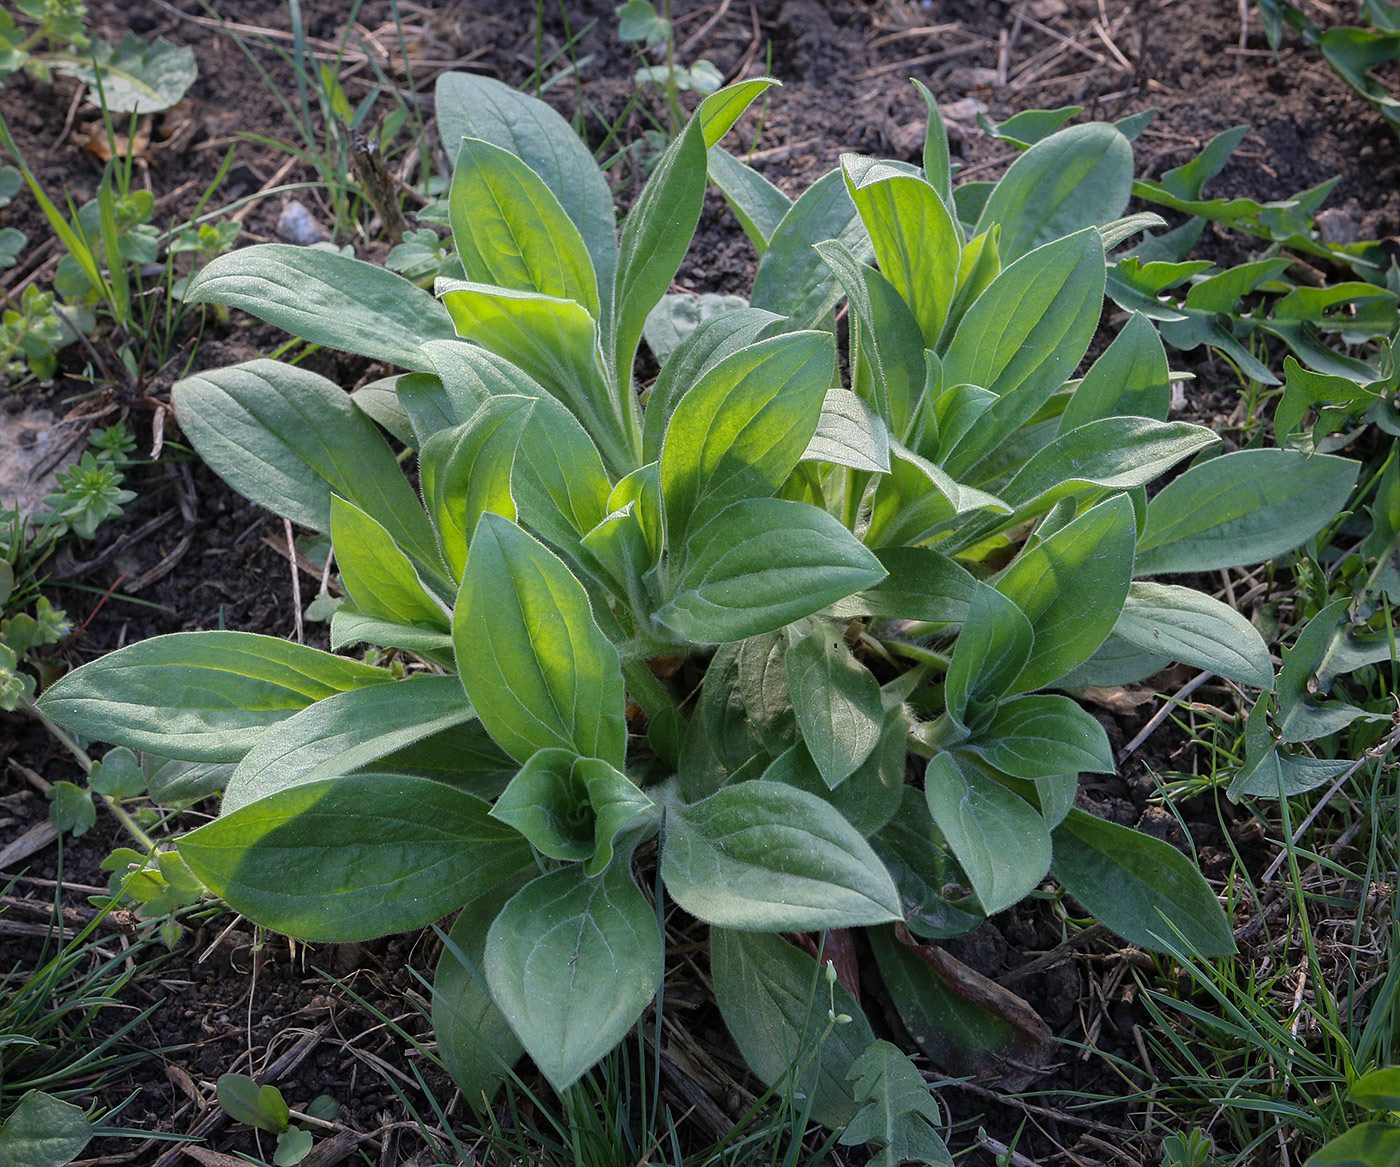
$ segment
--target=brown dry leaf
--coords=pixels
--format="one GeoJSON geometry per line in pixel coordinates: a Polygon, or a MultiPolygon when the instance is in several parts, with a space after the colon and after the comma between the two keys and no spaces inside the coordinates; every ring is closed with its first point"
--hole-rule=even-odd
{"type": "Polygon", "coordinates": [[[180,1151],[194,1159],[205,1167],[247,1167],[247,1160],[220,1152],[187,1144],[180,1151]]]}
{"type": "Polygon", "coordinates": [[[72,142],[105,163],[116,157],[125,157],[130,154],[146,162],[151,161],[151,116],[145,116],[139,119],[134,139],[125,134],[115,133],[109,137],[105,126],[101,123],[76,127],[71,134],[72,142]]]}
{"type": "Polygon", "coordinates": [[[1133,689],[1122,686],[1105,687],[1093,686],[1084,686],[1074,690],[1074,695],[1079,699],[1117,714],[1129,714],[1143,705],[1152,703],[1157,697],[1152,689],[1133,689]]]}

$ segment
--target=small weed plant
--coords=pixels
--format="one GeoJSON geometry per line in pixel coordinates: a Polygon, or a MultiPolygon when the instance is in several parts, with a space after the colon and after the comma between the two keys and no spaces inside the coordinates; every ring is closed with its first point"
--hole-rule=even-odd
{"type": "Polygon", "coordinates": [[[434,1020],[443,1056],[468,1099],[481,1106],[524,1052],[561,1092],[613,1049],[654,1001],[663,975],[663,917],[677,909],[709,925],[709,965],[719,1009],[754,1074],[803,1098],[812,1118],[878,1150],[879,1162],[950,1163],[924,1080],[901,1051],[878,1039],[847,982],[813,998],[823,943],[867,943],[905,1028],[931,1057],[956,1072],[1037,1061],[1051,1040],[1043,1023],[927,942],[958,935],[1033,894],[1071,897],[1122,938],[1156,951],[1181,938],[1208,959],[1233,952],[1229,921],[1194,863],[1165,843],[1076,809],[1079,776],[1115,768],[1105,729],[1065,691],[1188,662],[1263,692],[1276,684],[1266,644],[1249,622],[1207,594],[1162,578],[1263,561],[1315,536],[1349,497],[1359,464],[1334,454],[1279,448],[1223,452],[1211,431],[1167,419],[1170,375],[1158,330],[1139,312],[1078,379],[1105,303],[1107,253],[1159,218],[1122,216],[1132,189],[1132,148],[1114,125],[1072,126],[1034,143],[990,190],[955,188],[933,99],[922,167],[852,155],[793,202],[723,152],[718,142],[771,82],[745,81],[701,100],[618,229],[608,186],[586,147],[548,106],[480,76],[440,81],[437,108],[457,153],[448,209],[462,279],[439,279],[434,296],[393,272],[322,250],[266,244],[218,257],[189,282],[187,300],[237,306],[304,338],[404,369],[353,394],[298,366],[263,359],[188,377],[173,390],[181,429],[208,464],[250,499],[331,539],[343,598],[329,620],[332,648],[372,645],[375,665],[258,634],[212,631],[163,636],[118,650],[49,686],[38,709],[68,730],[179,763],[229,768],[220,818],[183,837],[178,854],[204,885],[256,922],[309,941],[352,941],[423,926],[458,911],[434,984],[434,1020]],[[698,319],[667,297],[713,179],[727,192],[762,256],[750,304],[698,319]],[[833,313],[845,301],[851,341],[850,384],[839,379],[833,313]],[[633,361],[645,332],[661,364],[656,381],[639,394],[633,361]],[[380,428],[417,453],[416,491],[380,428]],[[1147,485],[1187,461],[1190,466],[1148,501],[1147,485]]]}

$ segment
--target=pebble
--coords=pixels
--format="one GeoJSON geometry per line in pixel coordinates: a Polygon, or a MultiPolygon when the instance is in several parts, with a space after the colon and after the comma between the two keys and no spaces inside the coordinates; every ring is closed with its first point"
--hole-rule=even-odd
{"type": "Polygon", "coordinates": [[[329,233],[313,216],[304,204],[296,200],[290,200],[285,203],[279,216],[276,231],[277,235],[286,242],[301,245],[308,245],[329,239],[329,233]]]}

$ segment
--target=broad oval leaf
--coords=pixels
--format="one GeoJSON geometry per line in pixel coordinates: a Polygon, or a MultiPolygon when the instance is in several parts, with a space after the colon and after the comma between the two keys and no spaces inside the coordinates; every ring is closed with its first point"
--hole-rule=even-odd
{"type": "Polygon", "coordinates": [[[835,372],[835,346],[831,334],[799,331],[756,342],[715,365],[679,400],[669,420],[661,448],[660,473],[668,536],[674,549],[682,545],[685,532],[695,530],[726,505],[740,499],[771,495],[795,466],[815,433],[825,397],[835,372]]]}
{"type": "Polygon", "coordinates": [[[1269,650],[1258,630],[1241,614],[1207,594],[1191,588],[1138,581],[1132,584],[1124,607],[1114,627],[1114,634],[1148,651],[1266,690],[1273,687],[1274,674],[1269,650]]]}
{"type": "Polygon", "coordinates": [[[880,740],[885,717],[879,684],[873,674],[854,659],[836,627],[821,621],[817,628],[790,645],[785,657],[785,670],[793,709],[805,745],[828,787],[835,788],[861,766],[880,740]]]}
{"type": "Polygon", "coordinates": [[[848,190],[866,228],[881,271],[907,303],[922,331],[926,348],[936,347],[953,301],[962,247],[953,216],[932,185],[919,176],[904,174],[889,165],[848,156],[842,159],[848,190]]]}
{"type": "Polygon", "coordinates": [[[480,138],[515,154],[544,182],[578,230],[588,250],[596,273],[601,301],[610,303],[617,260],[617,231],[611,191],[590,150],[570,124],[545,102],[492,78],[463,72],[444,72],[437,78],[434,99],[440,134],[450,160],[457,157],[457,146],[464,137],[480,138]]]}
{"type": "Polygon", "coordinates": [[[900,918],[899,896],[885,867],[858,832],[828,804],[817,797],[782,783],[757,780],[734,784],[696,804],[671,808],[666,817],[663,874],[668,892],[682,908],[710,924],[728,928],[765,931],[816,930],[880,923],[900,918]]]}
{"type": "MultiPolygon", "coordinates": [[[[400,750],[448,730],[475,722],[475,714],[457,677],[414,675],[386,686],[348,690],[325,697],[294,714],[260,737],[256,746],[244,757],[228,782],[222,806],[225,813],[292,786],[348,773],[383,760],[400,750]]],[[[511,765],[476,725],[476,747],[469,753],[462,738],[453,739],[461,772],[499,771],[511,765]]]]}
{"type": "Polygon", "coordinates": [[[984,912],[989,916],[1013,905],[1032,892],[1048,871],[1051,863],[1051,835],[1042,816],[1020,797],[1001,784],[945,753],[930,760],[925,777],[925,797],[933,820],[970,881],[984,912]]]}
{"type": "Polygon", "coordinates": [[[209,466],[240,493],[284,518],[327,534],[330,529],[332,495],[348,499],[388,528],[421,568],[439,559],[427,517],[381,433],[338,386],[310,371],[272,361],[258,360],[198,374],[175,383],[171,393],[180,427],[209,466]]]}
{"type": "Polygon", "coordinates": [[[802,456],[802,461],[816,461],[843,466],[868,473],[888,473],[890,469],[890,437],[888,429],[880,415],[857,394],[841,388],[833,388],[827,392],[815,432],[802,456]]]}
{"type": "Polygon", "coordinates": [[[643,450],[645,462],[655,461],[659,458],[662,442],[671,416],[682,397],[708,372],[727,358],[786,326],[784,318],[759,309],[748,308],[735,310],[704,318],[675,348],[663,364],[656,380],[647,392],[643,429],[643,450]]]}
{"type": "Polygon", "coordinates": [[[437,433],[424,444],[420,460],[420,477],[424,498],[445,561],[453,578],[459,581],[465,567],[469,543],[481,514],[490,511],[513,521],[517,516],[515,501],[511,491],[513,469],[521,436],[532,415],[537,399],[512,395],[489,397],[474,414],[460,426],[437,433]]]}
{"type": "Polygon", "coordinates": [[[969,308],[944,357],[944,383],[978,385],[998,395],[967,435],[949,452],[942,465],[957,478],[1031,418],[1072,373],[1086,351],[1098,323],[1105,285],[1103,250],[1098,231],[1090,228],[1036,248],[1005,268],[969,308]]]}
{"type": "Polygon", "coordinates": [[[17,1167],[67,1167],[79,1157],[92,1138],[92,1128],[82,1108],[34,1089],[23,1095],[0,1132],[0,1155],[17,1167]]]}
{"type": "Polygon", "coordinates": [[[959,726],[966,729],[970,722],[978,728],[990,714],[997,700],[1008,692],[1025,667],[1032,651],[1035,638],[1031,623],[1012,600],[978,581],[948,667],[945,685],[945,708],[950,718],[959,726]]]}
{"type": "Polygon", "coordinates": [[[453,638],[461,681],[485,728],[506,751],[522,762],[539,749],[559,747],[622,766],[625,751],[624,692],[618,653],[595,622],[585,589],[556,555],[508,520],[488,512],[481,516],[471,546],[453,618],[453,638]]]}
{"type": "Polygon", "coordinates": [[[1114,773],[1113,759],[1106,733],[1099,722],[1068,697],[1057,695],[1034,695],[1013,698],[1001,703],[984,731],[958,747],[981,757],[993,767],[1013,777],[1028,779],[1047,778],[1082,772],[1114,773]]]}
{"type": "Polygon", "coordinates": [[[331,532],[337,566],[346,591],[358,609],[369,616],[442,632],[448,630],[450,619],[446,606],[428,591],[411,561],[384,526],[358,507],[337,495],[332,497],[331,532]]]}
{"type": "Polygon", "coordinates": [[[657,992],[663,973],[663,947],[656,914],[634,883],[627,863],[615,863],[599,876],[586,877],[580,865],[570,865],[532,881],[511,899],[491,927],[486,940],[485,969],[492,996],[529,1054],[557,1091],[563,1091],[621,1040],[657,992]]]}
{"type": "Polygon", "coordinates": [[[494,886],[505,875],[530,862],[529,847],[515,831],[490,819],[488,803],[444,784],[425,779],[393,775],[361,774],[327,779],[287,789],[236,810],[183,837],[178,850],[196,876],[237,911],[258,923],[299,939],[339,942],[362,940],[424,926],[494,886]]]}
{"type": "Polygon", "coordinates": [[[184,761],[237,762],[259,741],[262,731],[321,699],[355,688],[383,685],[392,679],[388,672],[281,639],[243,632],[206,631],[162,635],[119,649],[72,672],[49,687],[38,702],[39,708],[57,723],[84,736],[184,761]]]}
{"type": "Polygon", "coordinates": [[[468,280],[577,301],[596,319],[600,315],[597,281],[583,238],[543,180],[514,153],[480,138],[462,138],[456,158],[449,198],[449,212],[454,240],[468,280]]]}
{"type": "Polygon", "coordinates": [[[1127,496],[1121,494],[1094,507],[1022,553],[998,579],[995,588],[1014,601],[1030,620],[1035,634],[1035,652],[1014,684],[1016,692],[1041,688],[1091,657],[1113,630],[1131,585],[1136,527],[1133,507],[1127,496]]]}
{"type": "Polygon", "coordinates": [[[847,1073],[875,1037],[855,997],[839,982],[831,987],[836,1011],[853,1018],[849,1024],[828,1027],[828,998],[820,964],[779,936],[763,932],[742,932],[718,927],[710,929],[710,959],[716,1000],[727,1027],[752,1071],[802,1112],[810,1105],[810,1119],[834,1128],[846,1125],[859,1110],[847,1073]]]}
{"type": "Polygon", "coordinates": [[[1043,244],[1085,228],[1104,225],[1122,217],[1132,191],[1133,151],[1126,138],[1109,123],[1093,123],[1065,129],[1039,142],[1015,160],[989,196],[972,235],[980,235],[993,224],[1001,224],[999,249],[1004,261],[1014,260],[1043,244]]]}
{"type": "Polygon", "coordinates": [[[790,318],[793,328],[821,328],[840,299],[842,289],[814,245],[833,238],[840,241],[860,263],[873,259],[874,253],[839,169],[820,177],[792,204],[774,230],[757,271],[750,301],[753,307],[762,308],[790,318]]]}
{"type": "Polygon", "coordinates": [[[1166,423],[1143,417],[1107,417],[1067,430],[1062,426],[1059,436],[1033,456],[998,494],[1014,507],[1024,508],[1034,501],[1037,511],[1050,508],[1059,499],[1095,486],[1103,490],[1128,490],[1150,483],[1177,463],[1220,441],[1217,435],[1205,427],[1182,422],[1166,423]]]}
{"type": "Polygon", "coordinates": [[[1178,931],[1195,953],[1206,958],[1226,957],[1236,951],[1230,925],[1218,901],[1195,864],[1171,845],[1126,827],[1101,820],[1074,809],[1054,832],[1054,875],[1100,922],[1127,940],[1151,951],[1164,951],[1158,938],[1179,944],[1178,931]]]}
{"type": "Polygon", "coordinates": [[[1359,462],[1335,456],[1280,449],[1237,450],[1192,467],[1158,493],[1149,504],[1146,527],[1138,543],[1136,571],[1141,574],[1208,571],[1260,562],[1291,550],[1319,532],[1345,505],[1360,468],[1359,462]]]}
{"type": "Polygon", "coordinates": [[[423,372],[434,371],[420,348],[423,341],[452,339],[455,334],[448,314],[432,296],[398,274],[376,265],[321,249],[281,244],[259,244],[216,257],[191,278],[184,295],[185,303],[216,303],[238,308],[310,342],[423,372]]]}
{"type": "Polygon", "coordinates": [[[1151,320],[1140,312],[1133,312],[1126,324],[1082,379],[1061,417],[1060,433],[1102,418],[1132,415],[1166,421],[1170,407],[1171,377],[1164,346],[1151,320]]]}
{"type": "Polygon", "coordinates": [[[743,500],[726,508],[690,537],[666,602],[653,618],[658,624],[693,644],[720,643],[772,631],[880,582],[886,574],[880,563],[837,519],[810,504],[765,498],[743,500]]]}

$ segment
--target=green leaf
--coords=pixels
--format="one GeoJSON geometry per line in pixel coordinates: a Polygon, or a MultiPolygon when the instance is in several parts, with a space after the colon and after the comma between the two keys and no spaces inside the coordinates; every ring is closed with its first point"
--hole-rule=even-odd
{"type": "Polygon", "coordinates": [[[850,1024],[828,1026],[829,993],[818,963],[777,935],[712,928],[710,932],[711,969],[716,999],[727,1028],[751,1070],[802,1114],[810,1104],[810,1119],[833,1128],[847,1125],[860,1109],[846,1076],[858,1057],[875,1039],[858,1003],[839,982],[829,989],[834,995],[834,1011],[852,1017],[850,1024]]]}
{"type": "Polygon", "coordinates": [[[1365,1073],[1354,1082],[1348,1092],[1349,1100],[1359,1106],[1372,1111],[1391,1111],[1400,1110],[1400,1067],[1388,1066],[1365,1073]]]}
{"type": "Polygon", "coordinates": [[[977,426],[948,453],[943,464],[948,473],[957,478],[1033,416],[1068,378],[1085,353],[1098,323],[1104,290],[1103,248],[1097,231],[1090,228],[1036,248],[1005,268],[969,308],[944,357],[944,385],[970,384],[983,387],[1001,398],[987,409],[977,426]]]}
{"type": "Polygon", "coordinates": [[[828,787],[835,788],[859,768],[880,741],[884,718],[879,684],[871,672],[855,660],[835,627],[824,622],[815,629],[791,644],[785,656],[785,668],[792,704],[803,741],[828,787]]]}
{"type": "Polygon", "coordinates": [[[686,532],[698,530],[721,509],[736,500],[772,495],[798,462],[816,430],[825,395],[835,375],[835,345],[830,333],[796,332],[759,341],[730,356],[706,372],[678,402],[668,422],[661,449],[660,472],[668,539],[674,552],[683,546],[686,532]]]}
{"type": "Polygon", "coordinates": [[[657,623],[691,643],[721,643],[772,631],[863,589],[874,587],[886,574],[879,561],[834,517],[810,505],[778,499],[750,499],[732,504],[689,538],[681,565],[668,594],[668,602],[652,617],[657,623]]]}
{"type": "Polygon", "coordinates": [[[933,1167],[953,1167],[953,1160],[936,1128],[942,1125],[942,1111],[932,1097],[929,1086],[904,1053],[887,1041],[876,1041],[852,1065],[846,1077],[856,1079],[855,1098],[862,1107],[839,1139],[842,1146],[876,1145],[880,1152],[869,1161],[868,1167],[896,1167],[909,1162],[933,1167]]]}
{"type": "Polygon", "coordinates": [[[865,541],[878,547],[930,541],[953,526],[957,516],[974,511],[986,511],[994,515],[1010,514],[1012,509],[998,497],[956,481],[941,467],[897,443],[891,443],[891,472],[878,484],[865,541]]]}
{"type": "Polygon", "coordinates": [[[217,1083],[217,1100],[224,1112],[235,1121],[275,1134],[287,1130],[290,1114],[284,1099],[275,1086],[261,1086],[252,1078],[244,1074],[229,1073],[220,1076],[217,1083]]]}
{"type": "Polygon", "coordinates": [[[685,293],[667,293],[649,312],[644,327],[644,338],[659,363],[664,365],[679,344],[704,321],[718,315],[747,308],[749,303],[743,296],[709,292],[697,294],[685,293]]]}
{"type": "Polygon", "coordinates": [[[1058,437],[1031,457],[999,493],[1021,516],[1033,501],[1037,512],[1049,509],[1057,500],[1090,489],[1121,491],[1147,485],[1179,462],[1219,442],[1219,438],[1208,428],[1181,422],[1166,423],[1135,416],[1098,418],[1067,431],[1062,425],[1058,437]]]}
{"type": "Polygon", "coordinates": [[[461,726],[460,730],[444,739],[452,743],[455,769],[463,773],[500,771],[512,767],[510,761],[484,735],[458,678],[418,674],[393,683],[339,693],[317,701],[261,735],[256,746],[242,759],[228,782],[222,806],[226,814],[283,789],[345,774],[384,760],[404,748],[461,726]]]}
{"type": "Polygon", "coordinates": [[[623,684],[617,652],[594,620],[585,589],[558,557],[510,521],[487,511],[477,525],[454,614],[453,637],[461,680],[483,725],[508,753],[523,761],[539,749],[559,747],[622,766],[626,735],[623,684]]]}
{"type": "Polygon", "coordinates": [[[906,776],[907,740],[910,718],[902,708],[896,707],[886,713],[878,743],[860,767],[835,789],[830,789],[805,745],[799,740],[782,752],[759,776],[766,781],[785,783],[827,802],[865,838],[885,826],[898,810],[906,776]]]}
{"type": "Polygon", "coordinates": [[[1098,721],[1067,697],[1056,695],[1037,695],[1012,698],[1001,703],[985,730],[960,746],[1012,777],[1027,779],[1046,778],[1081,772],[1113,773],[1114,765],[1106,733],[1098,721]]]}
{"type": "Polygon", "coordinates": [[[908,304],[923,333],[925,345],[934,349],[942,333],[955,292],[961,243],[953,216],[932,185],[920,177],[904,174],[887,165],[848,154],[841,159],[848,190],[870,238],[881,271],[908,304]]]}
{"type": "Polygon", "coordinates": [[[1026,549],[997,580],[996,589],[1015,602],[1033,624],[1035,652],[1015,683],[1016,692],[1041,688],[1091,657],[1112,631],[1125,602],[1131,582],[1136,526],[1132,504],[1126,495],[1119,495],[1095,506],[1047,538],[1026,549]]]}
{"type": "Polygon", "coordinates": [[[301,1162],[311,1153],[314,1143],[312,1133],[297,1127],[290,1127],[277,1136],[273,1161],[276,1167],[293,1167],[301,1162]]]}
{"type": "Polygon", "coordinates": [[[164,805],[196,801],[224,789],[236,768],[233,763],[194,763],[162,757],[150,752],[142,752],[142,763],[149,795],[154,802],[164,805]]]}
{"type": "Polygon", "coordinates": [[[922,160],[925,178],[934,188],[950,210],[954,209],[948,136],[937,102],[930,90],[919,80],[913,78],[913,83],[925,101],[928,117],[922,160]]]}
{"type": "Polygon", "coordinates": [[[449,198],[449,214],[457,250],[468,280],[578,302],[596,319],[600,313],[597,281],[590,256],[580,233],[542,179],[511,151],[478,138],[462,138],[456,158],[449,198]]]}
{"type": "Polygon", "coordinates": [[[1107,123],[1093,123],[1065,129],[1038,143],[1014,161],[988,198],[972,234],[980,235],[994,224],[1001,224],[999,250],[1004,262],[1014,261],[1034,249],[1085,228],[1109,223],[1123,215],[1132,191],[1133,149],[1119,131],[1107,123]]]}
{"type": "Polygon", "coordinates": [[[467,560],[468,546],[480,516],[488,511],[514,521],[518,515],[511,491],[513,469],[521,436],[532,415],[537,399],[503,395],[488,398],[465,423],[450,430],[441,431],[425,442],[420,460],[421,487],[443,557],[453,578],[460,581],[467,560]]]}
{"type": "Polygon", "coordinates": [[[178,104],[197,77],[198,70],[193,49],[187,46],[177,47],[161,37],[146,44],[127,31],[117,46],[111,46],[99,38],[90,43],[84,57],[53,54],[47,57],[57,72],[74,77],[90,86],[104,110],[113,113],[158,113],[178,104]]]}
{"type": "Polygon", "coordinates": [[[755,170],[720,147],[714,146],[709,149],[707,157],[709,179],[721,192],[761,258],[767,251],[769,241],[792,203],[785,194],[755,170]]]}
{"type": "Polygon", "coordinates": [[[347,499],[389,529],[421,569],[439,560],[429,521],[382,435],[338,386],[314,373],[272,361],[258,360],[206,372],[177,382],[171,392],[180,426],[202,458],[239,493],[285,518],[323,533],[330,532],[332,495],[347,499]]]}
{"type": "Polygon", "coordinates": [[[822,328],[840,298],[841,290],[823,258],[814,249],[814,244],[831,239],[839,240],[861,263],[872,259],[874,254],[867,234],[847,191],[843,174],[838,169],[819,178],[791,205],[774,231],[754,278],[750,304],[790,318],[792,328],[822,328]]]}
{"type": "Polygon", "coordinates": [[[1060,434],[1092,421],[1115,416],[1133,415],[1165,421],[1169,411],[1171,377],[1164,346],[1151,320],[1135,311],[1110,345],[1094,363],[1076,389],[1060,420],[1060,434]]]}
{"type": "Polygon", "coordinates": [[[611,862],[616,834],[653,805],[650,799],[618,769],[599,759],[582,758],[566,750],[546,749],[534,753],[507,787],[490,813],[493,817],[516,828],[539,852],[552,859],[585,862],[585,874],[597,875],[611,862]]]}
{"type": "Polygon", "coordinates": [[[1146,650],[1266,690],[1273,687],[1274,675],[1269,651],[1261,635],[1247,619],[1228,606],[1195,589],[1136,581],[1131,587],[1124,607],[1114,627],[1114,634],[1146,650]]]}
{"type": "Polygon", "coordinates": [[[71,833],[74,838],[80,837],[96,824],[96,809],[91,794],[86,790],[70,782],[60,781],[52,784],[46,792],[46,796],[50,803],[49,818],[54,827],[61,833],[71,833]]]}
{"type": "Polygon", "coordinates": [[[308,341],[421,372],[434,371],[421,350],[421,342],[455,337],[449,314],[430,295],[401,276],[373,264],[321,249],[281,244],[259,244],[216,257],[191,278],[184,292],[185,303],[214,303],[236,307],[308,341]]]}
{"type": "Polygon", "coordinates": [[[461,336],[487,349],[517,367],[570,410],[587,431],[611,467],[620,473],[635,467],[632,402],[619,400],[611,392],[604,376],[597,324],[584,307],[573,301],[464,281],[440,279],[437,288],[461,336]]]}
{"type": "Polygon", "coordinates": [[[525,1050],[489,993],[483,970],[488,929],[507,901],[523,886],[521,879],[505,881],[462,908],[448,936],[433,977],[432,1026],[444,1064],[475,1114],[482,1114],[525,1050]]]}
{"type": "Polygon", "coordinates": [[[360,613],[349,600],[343,600],[330,617],[330,640],[333,651],[364,643],[405,650],[441,664],[445,653],[450,661],[451,635],[438,629],[406,624],[360,613]]]}
{"type": "Polygon", "coordinates": [[[978,583],[968,570],[941,553],[929,548],[911,547],[888,547],[877,550],[877,559],[888,575],[876,586],[833,605],[833,614],[839,617],[874,616],[942,623],[963,623],[978,583]]]}
{"type": "Polygon", "coordinates": [[[694,330],[679,342],[668,359],[664,361],[659,375],[647,393],[643,429],[643,452],[647,462],[656,461],[671,417],[679,401],[698,381],[723,361],[776,331],[786,328],[786,322],[782,317],[754,308],[744,308],[702,318],[694,330]]]}
{"type": "Polygon", "coordinates": [[[858,394],[877,409],[895,437],[905,440],[925,390],[926,363],[921,330],[909,307],[886,278],[869,265],[858,263],[851,251],[839,242],[832,240],[814,244],[814,248],[831,269],[848,298],[858,334],[853,346],[852,384],[858,394]]]}
{"type": "Polygon", "coordinates": [[[617,7],[618,24],[617,37],[624,42],[643,42],[646,47],[654,47],[664,44],[671,33],[671,23],[659,16],[650,0],[628,0],[617,7]]]}
{"type": "Polygon", "coordinates": [[[981,729],[994,711],[997,700],[1008,693],[1028,663],[1035,638],[1030,621],[1012,600],[979,581],[976,586],[947,671],[944,700],[947,714],[961,729],[981,729]]]}
{"type": "Polygon", "coordinates": [[[669,893],[682,908],[708,923],[722,927],[764,931],[815,930],[879,923],[899,918],[899,896],[881,862],[858,832],[825,801],[782,783],[750,781],[734,784],[695,804],[670,808],[666,821],[662,873],[669,893]]]}
{"type": "Polygon", "coordinates": [[[993,137],[1024,150],[1046,139],[1084,110],[1082,106],[1068,106],[1055,109],[1029,109],[1018,112],[999,125],[994,125],[985,114],[979,114],[977,118],[978,127],[993,137]]]}
{"type": "Polygon", "coordinates": [[[1051,836],[1041,815],[1011,790],[946,753],[929,760],[925,781],[925,794],[930,814],[972,885],[983,911],[990,916],[1017,903],[1036,888],[1051,866],[1051,836]]]}
{"type": "Polygon", "coordinates": [[[136,756],[131,750],[124,747],[118,747],[107,752],[89,774],[89,785],[94,792],[120,799],[136,797],[146,793],[146,777],[136,756]]]}
{"type": "Polygon", "coordinates": [[[1326,1143],[1305,1161],[1304,1167],[1400,1167],[1400,1128],[1389,1123],[1365,1122],[1352,1128],[1326,1143]]]}
{"type": "Polygon", "coordinates": [[[1139,540],[1135,572],[1143,575],[1205,571],[1260,562],[1285,553],[1318,533],[1345,506],[1361,464],[1344,458],[1277,449],[1237,450],[1192,467],[1158,493],[1149,504],[1146,528],[1139,540]]]}
{"type": "Polygon", "coordinates": [[[592,258],[601,302],[610,304],[617,261],[617,229],[611,191],[590,150],[568,122],[544,102],[499,81],[484,76],[462,72],[444,72],[437,78],[434,103],[441,139],[451,160],[457,157],[457,145],[464,136],[485,140],[516,155],[544,182],[578,230],[592,258]]]}
{"type": "MultiPolygon", "coordinates": [[[[1277,680],[1278,728],[1280,740],[1287,743],[1303,742],[1329,735],[1368,715],[1363,710],[1342,700],[1326,700],[1333,678],[1348,654],[1351,600],[1345,597],[1333,602],[1308,621],[1291,647],[1282,650],[1283,662],[1277,680]]],[[[1390,655],[1387,642],[1386,657],[1390,655]]]]}
{"type": "Polygon", "coordinates": [[[422,927],[474,898],[529,861],[529,847],[515,831],[490,819],[488,803],[444,784],[421,778],[379,774],[359,774],[322,780],[286,789],[236,810],[183,837],[178,850],[194,874],[229,905],[259,924],[301,939],[340,942],[366,939],[422,927]]]}
{"type": "Polygon", "coordinates": [[[841,388],[833,388],[827,392],[816,431],[802,456],[802,461],[816,461],[847,467],[868,473],[887,473],[890,468],[890,450],[889,431],[880,416],[856,394],[841,388]]]}
{"type": "Polygon", "coordinates": [[[534,880],[511,899],[489,930],[485,952],[485,968],[490,991],[527,1051],[556,1091],[563,1091],[624,1037],[658,990],[663,975],[663,947],[656,914],[632,880],[628,863],[615,863],[598,876],[587,877],[580,866],[569,866],[534,880]]]}
{"type": "Polygon", "coordinates": [[[623,224],[619,248],[618,274],[612,310],[613,330],[609,360],[619,385],[630,386],[633,361],[647,316],[669,288],[695,232],[703,205],[707,174],[706,143],[702,114],[704,105],[723,95],[715,94],[703,104],[662,157],[623,224]]]}
{"type": "Polygon", "coordinates": [[[445,605],[428,591],[410,559],[399,547],[388,530],[360,508],[338,496],[332,496],[331,532],[337,566],[346,591],[358,609],[369,616],[438,631],[448,630],[450,615],[445,605]]]}
{"type": "Polygon", "coordinates": [[[1129,828],[1112,824],[1074,809],[1054,832],[1054,876],[1102,923],[1128,941],[1152,951],[1163,951],[1159,937],[1176,943],[1178,930],[1193,951],[1205,958],[1225,957],[1236,951],[1229,924],[1215,896],[1194,863],[1170,845],[1129,828]]]}
{"type": "Polygon", "coordinates": [[[390,681],[389,672],[275,638],[240,632],[210,631],[171,634],[145,640],[111,653],[72,672],[48,688],[38,703],[40,709],[57,723],[84,736],[187,761],[235,762],[257,743],[264,729],[331,694],[390,681]]]}

